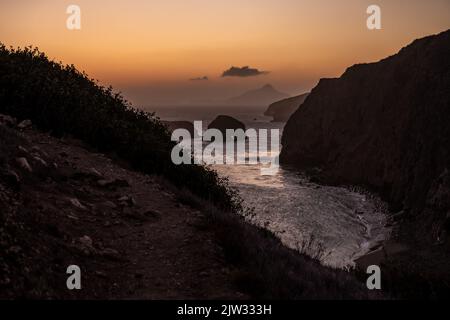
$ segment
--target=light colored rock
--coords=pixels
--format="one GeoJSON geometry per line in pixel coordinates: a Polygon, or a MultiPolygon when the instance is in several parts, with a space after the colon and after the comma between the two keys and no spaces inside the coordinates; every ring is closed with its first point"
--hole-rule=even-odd
{"type": "Polygon", "coordinates": [[[19,166],[23,169],[31,173],[32,172],[33,172],[32,168],[28,162],[28,160],[24,157],[19,157],[21,158],[16,158],[16,161],[19,166]]]}
{"type": "Polygon", "coordinates": [[[79,238],[79,242],[83,245],[87,247],[93,248],[91,247],[93,247],[93,243],[92,238],[86,235],[84,236],[79,238]]]}
{"type": "Polygon", "coordinates": [[[99,171],[94,168],[91,168],[87,171],[93,175],[99,178],[103,178],[103,176],[99,171]]]}
{"type": "Polygon", "coordinates": [[[101,255],[108,258],[116,260],[120,260],[121,259],[121,255],[120,254],[117,250],[109,248],[106,248],[100,252],[101,255]]]}
{"type": "Polygon", "coordinates": [[[47,162],[41,158],[37,156],[33,157],[33,159],[37,162],[38,162],[43,166],[47,168],[48,166],[47,162]]]}
{"type": "Polygon", "coordinates": [[[31,120],[27,120],[29,119],[25,120],[24,120],[19,123],[17,127],[20,129],[24,129],[28,128],[32,126],[32,124],[31,120]]]}
{"type": "Polygon", "coordinates": [[[127,204],[128,206],[132,206],[136,205],[136,203],[135,199],[131,196],[123,196],[119,198],[118,197],[118,201],[122,203],[123,204],[127,204]]]}
{"type": "Polygon", "coordinates": [[[26,148],[22,146],[18,146],[18,149],[23,152],[27,154],[29,153],[28,149],[26,149],[26,148]]]}
{"type": "Polygon", "coordinates": [[[70,202],[74,207],[84,210],[88,209],[82,204],[81,203],[78,199],[74,198],[70,199],[69,200],[70,202]]]}
{"type": "Polygon", "coordinates": [[[106,273],[100,271],[96,271],[95,274],[97,276],[102,278],[106,278],[105,279],[109,277],[105,274],[106,273]]]}

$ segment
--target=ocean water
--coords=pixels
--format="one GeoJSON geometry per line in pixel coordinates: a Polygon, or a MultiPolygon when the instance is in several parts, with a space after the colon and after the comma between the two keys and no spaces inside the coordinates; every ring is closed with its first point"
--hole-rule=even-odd
{"type": "MultiPolygon", "coordinates": [[[[250,165],[214,165],[213,167],[221,176],[228,177],[231,186],[237,189],[246,206],[255,210],[250,222],[264,227],[275,233],[287,247],[304,251],[314,256],[318,253],[322,263],[335,267],[344,268],[354,265],[354,260],[368,252],[371,248],[389,237],[390,229],[386,227],[387,217],[387,205],[373,195],[359,191],[355,188],[324,186],[310,182],[307,176],[296,170],[282,166],[275,175],[267,176],[261,175],[261,165],[250,165]]],[[[247,128],[264,129],[278,129],[282,132],[284,123],[271,123],[269,118],[263,116],[264,108],[208,108],[180,107],[171,109],[158,110],[156,114],[164,120],[204,120],[203,128],[220,113],[230,115],[245,123],[247,128]]],[[[254,149],[246,150],[245,154],[239,154],[238,157],[249,157],[258,151],[254,149]]]]}

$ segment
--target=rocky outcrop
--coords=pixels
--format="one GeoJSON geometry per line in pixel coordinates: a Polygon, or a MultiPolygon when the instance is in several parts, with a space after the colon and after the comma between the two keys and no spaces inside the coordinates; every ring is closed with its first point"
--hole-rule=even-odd
{"type": "MultiPolygon", "coordinates": [[[[282,139],[283,148],[280,161],[305,169],[314,167],[327,182],[364,185],[378,191],[388,199],[395,210],[403,210],[409,219],[419,216],[415,228],[431,228],[431,224],[442,224],[449,209],[448,202],[438,200],[440,212],[433,211],[436,216],[432,219],[425,213],[434,194],[432,188],[442,194],[448,194],[445,174],[450,166],[450,54],[450,30],[440,34],[415,41],[395,55],[375,63],[351,66],[339,79],[322,79],[303,104],[288,121],[282,139]]],[[[425,232],[427,236],[432,236],[431,232],[425,232]]]]}
{"type": "Polygon", "coordinates": [[[273,122],[286,122],[289,118],[299,107],[305,100],[309,93],[304,94],[282,100],[271,104],[265,112],[264,115],[273,117],[273,122]]]}
{"type": "Polygon", "coordinates": [[[246,128],[244,124],[238,120],[232,117],[224,115],[220,115],[209,124],[208,129],[215,128],[213,129],[218,129],[224,134],[225,134],[227,129],[234,129],[232,130],[241,129],[246,130],[246,128]]]}

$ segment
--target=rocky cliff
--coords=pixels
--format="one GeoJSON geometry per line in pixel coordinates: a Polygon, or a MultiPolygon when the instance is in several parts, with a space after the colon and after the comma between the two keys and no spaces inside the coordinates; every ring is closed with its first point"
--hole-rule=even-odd
{"type": "Polygon", "coordinates": [[[288,121],[282,139],[283,148],[280,161],[305,169],[315,168],[328,183],[351,184],[363,185],[379,192],[392,204],[394,210],[402,210],[407,220],[421,223],[413,223],[415,233],[434,241],[442,241],[448,232],[447,213],[449,209],[450,188],[448,171],[450,162],[450,30],[440,34],[417,40],[394,55],[375,63],[355,65],[347,69],[341,77],[336,79],[322,79],[303,104],[288,121]]]}
{"type": "Polygon", "coordinates": [[[264,115],[273,117],[273,122],[286,122],[289,118],[298,108],[305,100],[309,93],[304,94],[293,97],[281,100],[271,104],[265,112],[264,115]]]}

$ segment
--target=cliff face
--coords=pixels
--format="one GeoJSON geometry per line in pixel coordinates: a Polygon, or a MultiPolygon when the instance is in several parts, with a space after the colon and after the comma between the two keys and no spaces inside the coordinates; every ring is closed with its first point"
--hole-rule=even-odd
{"type": "Polygon", "coordinates": [[[298,108],[305,100],[309,93],[304,94],[282,100],[271,104],[265,112],[264,115],[273,117],[273,122],[286,122],[289,118],[298,108]]]}
{"type": "Polygon", "coordinates": [[[237,97],[232,98],[227,101],[226,100],[226,104],[237,106],[264,106],[274,102],[288,97],[288,95],[277,90],[272,86],[272,85],[268,84],[258,89],[249,91],[237,97]]]}
{"type": "Polygon", "coordinates": [[[95,152],[81,141],[69,138],[59,139],[35,130],[29,121],[18,122],[14,117],[0,115],[0,299],[172,299],[181,298],[204,299],[217,295],[234,299],[241,299],[246,297],[238,293],[231,278],[225,275],[226,262],[221,259],[212,230],[205,224],[202,232],[196,226],[204,221],[203,212],[181,204],[176,188],[163,178],[130,170],[103,154],[95,152]],[[68,290],[65,284],[67,279],[65,270],[75,262],[82,269],[82,290],[68,290]],[[207,276],[200,276],[198,270],[208,270],[207,276]],[[206,286],[199,283],[208,278],[206,286]],[[189,243],[182,240],[187,238],[191,239],[189,243]],[[153,286],[158,280],[161,285],[153,286]]]}
{"type": "Polygon", "coordinates": [[[172,132],[177,129],[185,129],[189,131],[192,137],[193,135],[194,137],[194,126],[192,122],[186,121],[162,121],[168,128],[170,132],[172,132]]]}
{"type": "MultiPolygon", "coordinates": [[[[435,195],[433,189],[448,195],[448,170],[450,165],[450,30],[437,35],[416,40],[397,54],[375,63],[356,65],[349,68],[339,79],[323,79],[289,120],[285,128],[282,140],[283,148],[280,159],[284,163],[292,164],[300,168],[319,168],[324,178],[330,183],[344,183],[365,185],[378,191],[388,199],[396,210],[405,209],[411,216],[429,209],[435,195]]],[[[438,199],[438,209],[432,209],[437,216],[441,226],[434,226],[436,233],[441,233],[443,216],[450,207],[438,199]]]]}

